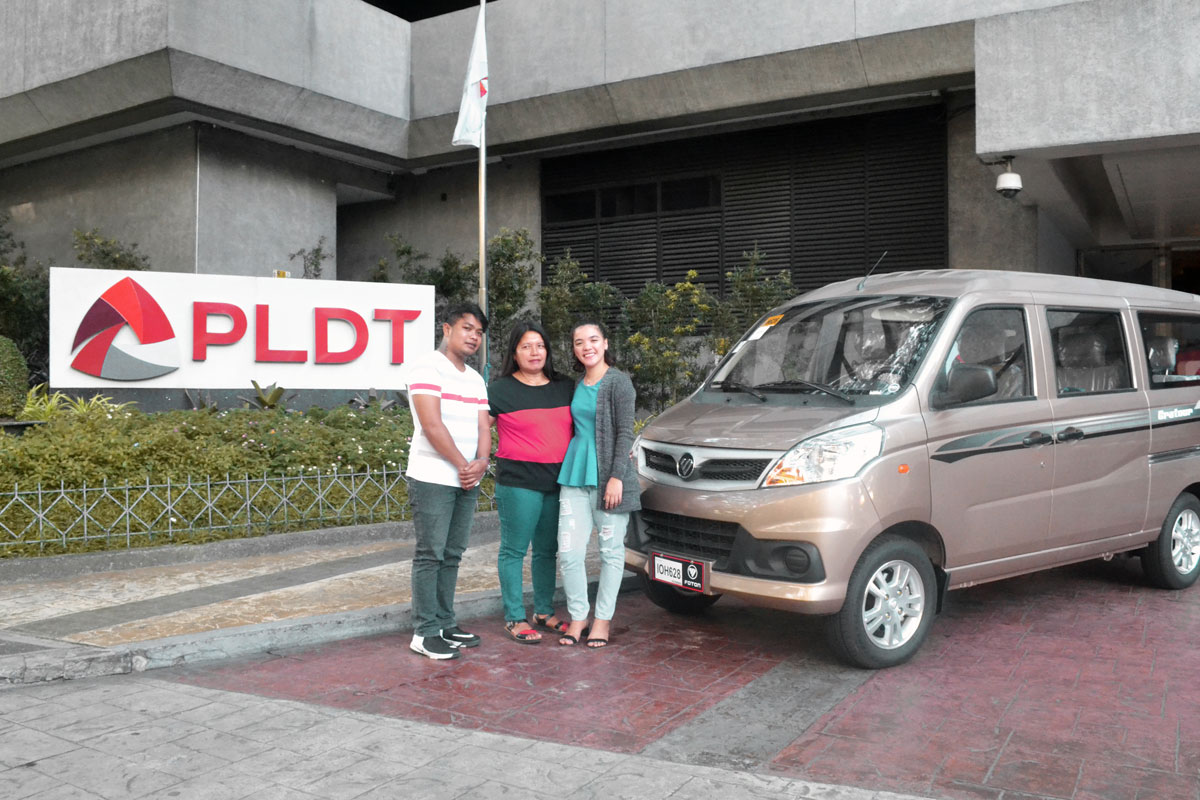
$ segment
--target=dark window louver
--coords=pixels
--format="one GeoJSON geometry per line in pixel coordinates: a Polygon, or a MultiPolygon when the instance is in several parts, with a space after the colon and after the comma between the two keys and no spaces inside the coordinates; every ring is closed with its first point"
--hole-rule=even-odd
{"type": "MultiPolygon", "coordinates": [[[[790,269],[798,291],[813,289],[833,281],[860,276],[888,251],[876,272],[947,268],[946,127],[941,105],[851,117],[545,160],[542,171],[543,247],[551,264],[569,249],[591,278],[609,281],[630,296],[651,279],[673,284],[694,269],[711,290],[721,291],[724,272],[742,263],[743,255],[758,246],[768,270],[790,269]],[[663,194],[682,199],[658,203],[657,210],[628,218],[599,216],[586,220],[554,222],[553,197],[586,191],[615,193],[612,187],[643,186],[655,181],[663,194]],[[699,207],[705,196],[714,206],[699,207]]],[[[642,188],[639,200],[614,207],[643,213],[649,206],[642,188]]]]}

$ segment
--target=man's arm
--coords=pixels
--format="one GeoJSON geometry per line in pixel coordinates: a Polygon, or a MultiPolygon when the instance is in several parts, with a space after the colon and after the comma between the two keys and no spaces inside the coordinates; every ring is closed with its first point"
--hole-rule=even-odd
{"type": "Polygon", "coordinates": [[[478,437],[477,458],[488,460],[490,456],[492,439],[491,434],[491,426],[493,418],[490,415],[489,411],[485,409],[479,412],[479,430],[478,437]]]}
{"type": "Polygon", "coordinates": [[[476,458],[464,466],[459,468],[460,483],[464,489],[470,488],[480,482],[487,470],[491,448],[491,434],[490,430],[491,420],[490,413],[486,409],[479,412],[478,421],[478,441],[476,458]]]}
{"type": "Polygon", "coordinates": [[[453,466],[461,471],[468,463],[467,459],[462,455],[442,420],[441,413],[441,401],[439,396],[419,394],[413,394],[412,400],[423,434],[433,446],[437,452],[453,466]]]}

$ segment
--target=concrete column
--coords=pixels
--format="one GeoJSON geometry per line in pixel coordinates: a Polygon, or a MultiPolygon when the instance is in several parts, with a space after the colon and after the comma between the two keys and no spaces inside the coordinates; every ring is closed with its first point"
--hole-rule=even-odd
{"type": "Polygon", "coordinates": [[[951,112],[948,124],[948,186],[949,264],[951,268],[1000,269],[1023,271],[1038,271],[1038,231],[1037,210],[1001,196],[994,191],[995,175],[976,155],[974,106],[966,106],[951,112]]]}
{"type": "MultiPolygon", "coordinates": [[[[430,254],[432,263],[448,250],[468,261],[477,259],[477,165],[432,170],[428,174],[397,177],[395,185],[397,200],[341,206],[338,216],[338,257],[340,278],[363,281],[382,257],[391,257],[391,249],[384,239],[387,234],[399,234],[421,251],[430,254]]],[[[540,248],[540,161],[534,158],[499,161],[488,166],[487,237],[494,236],[503,226],[512,229],[528,228],[540,248]]]]}
{"type": "Polygon", "coordinates": [[[0,170],[0,209],[12,216],[11,229],[18,240],[23,240],[31,257],[65,266],[78,266],[72,246],[72,231],[98,228],[106,236],[127,244],[137,243],[156,271],[193,272],[195,244],[195,130],[188,125],[165,130],[0,170]]]}
{"type": "MultiPolygon", "coordinates": [[[[193,258],[196,272],[267,277],[276,269],[288,269],[298,278],[303,270],[299,259],[290,262],[288,256],[302,249],[313,251],[321,236],[325,236],[324,250],[333,255],[337,249],[336,188],[325,159],[294,149],[208,126],[200,126],[198,139],[199,167],[197,175],[198,241],[193,258]]],[[[335,279],[338,275],[336,258],[323,262],[322,279],[335,279]]]]}

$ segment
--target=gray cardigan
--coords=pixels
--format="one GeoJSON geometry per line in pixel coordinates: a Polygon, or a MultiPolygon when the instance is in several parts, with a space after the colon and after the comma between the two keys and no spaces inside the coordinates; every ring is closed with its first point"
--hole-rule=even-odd
{"type": "Polygon", "coordinates": [[[636,393],[630,378],[620,370],[610,367],[598,385],[596,420],[596,441],[598,480],[598,509],[603,510],[604,488],[611,477],[618,477],[623,483],[622,501],[609,512],[629,512],[640,509],[640,487],[635,463],[630,455],[634,440],[633,430],[635,419],[636,393]]]}

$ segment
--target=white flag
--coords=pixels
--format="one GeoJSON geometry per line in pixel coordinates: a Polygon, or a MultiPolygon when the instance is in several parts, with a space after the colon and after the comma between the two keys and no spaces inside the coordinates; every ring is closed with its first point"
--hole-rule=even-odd
{"type": "Polygon", "coordinates": [[[488,70],[485,31],[485,2],[481,0],[475,35],[473,41],[459,114],[452,142],[453,145],[470,145],[481,148],[485,123],[488,87],[488,70]]]}

